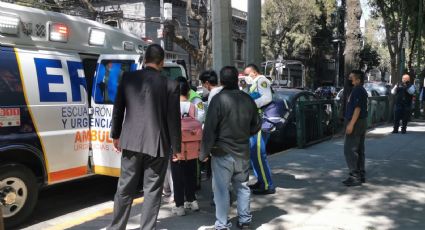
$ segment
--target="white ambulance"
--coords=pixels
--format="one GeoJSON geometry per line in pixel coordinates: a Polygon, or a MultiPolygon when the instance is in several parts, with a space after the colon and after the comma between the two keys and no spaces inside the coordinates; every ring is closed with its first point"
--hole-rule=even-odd
{"type": "Polygon", "coordinates": [[[139,61],[145,46],[142,40],[133,35],[103,24],[77,17],[0,2],[0,203],[7,227],[18,225],[30,215],[36,205],[39,188],[45,186],[96,174],[119,176],[120,153],[114,151],[109,133],[111,122],[112,109],[117,87],[123,72],[140,69],[139,61]]]}

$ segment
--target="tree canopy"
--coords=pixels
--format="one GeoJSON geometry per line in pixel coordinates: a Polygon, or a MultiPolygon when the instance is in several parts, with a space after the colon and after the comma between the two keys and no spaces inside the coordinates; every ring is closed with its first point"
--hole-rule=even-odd
{"type": "Polygon", "coordinates": [[[381,16],[385,30],[386,47],[390,56],[390,62],[392,79],[392,83],[398,82],[401,78],[401,73],[404,68],[405,70],[404,61],[405,60],[404,53],[404,48],[411,52],[410,53],[408,63],[412,64],[413,57],[416,52],[418,47],[416,45],[418,39],[423,39],[424,35],[424,31],[418,31],[418,25],[424,23],[425,17],[424,10],[419,8],[419,4],[420,0],[369,0],[369,4],[372,9],[372,15],[375,19],[381,16]],[[408,45],[403,46],[404,42],[408,45]],[[406,42],[405,39],[409,39],[406,42]],[[410,36],[405,36],[407,34],[410,36]]]}
{"type": "Polygon", "coordinates": [[[281,55],[286,58],[292,58],[303,53],[303,52],[312,50],[312,39],[316,34],[319,27],[317,19],[320,15],[320,9],[316,1],[306,0],[287,0],[283,1],[279,0],[268,0],[263,4],[262,33],[263,37],[262,42],[262,46],[263,54],[268,58],[276,59],[281,55]]]}

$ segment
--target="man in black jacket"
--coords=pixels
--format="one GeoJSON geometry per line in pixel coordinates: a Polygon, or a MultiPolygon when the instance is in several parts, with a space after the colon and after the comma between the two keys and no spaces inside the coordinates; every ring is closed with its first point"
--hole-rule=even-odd
{"type": "Polygon", "coordinates": [[[181,138],[180,106],[179,99],[179,84],[160,75],[164,60],[164,50],[158,45],[154,44],[147,47],[145,58],[146,68],[139,71],[125,73],[118,88],[113,111],[111,135],[114,146],[117,150],[123,149],[121,163],[121,173],[114,202],[114,209],[112,225],[107,229],[125,229],[131,210],[131,206],[139,181],[143,178],[144,203],[142,208],[141,223],[141,229],[155,229],[159,208],[164,179],[170,154],[180,152],[181,138]]]}
{"type": "Polygon", "coordinates": [[[395,96],[394,119],[394,125],[392,133],[398,133],[400,124],[400,120],[402,120],[402,124],[401,133],[405,135],[406,131],[407,125],[409,118],[410,120],[412,103],[413,96],[415,92],[415,86],[412,82],[409,74],[404,74],[402,77],[402,82],[395,85],[391,92],[395,96]]]}
{"type": "Polygon", "coordinates": [[[200,156],[200,161],[205,161],[211,153],[212,157],[211,165],[212,163],[213,184],[214,200],[216,208],[216,216],[215,229],[229,229],[232,224],[228,223],[229,201],[229,187],[231,182],[237,194],[237,206],[239,219],[236,225],[240,228],[250,225],[252,217],[250,213],[250,190],[247,184],[249,176],[250,153],[249,146],[249,140],[250,136],[258,132],[261,127],[261,122],[256,105],[249,95],[243,92],[238,89],[238,72],[235,67],[227,66],[220,71],[221,84],[225,87],[222,91],[213,98],[209,107],[205,121],[200,156]]]}

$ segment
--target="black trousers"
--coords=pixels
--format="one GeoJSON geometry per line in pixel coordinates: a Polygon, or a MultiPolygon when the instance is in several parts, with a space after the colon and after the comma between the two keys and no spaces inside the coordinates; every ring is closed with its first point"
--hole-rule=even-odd
{"type": "Polygon", "coordinates": [[[406,106],[396,105],[394,111],[394,130],[396,130],[398,131],[400,124],[400,119],[402,122],[402,130],[406,130],[407,124],[409,120],[411,115],[411,111],[410,106],[406,106]]]}
{"type": "Polygon", "coordinates": [[[189,202],[196,200],[195,192],[196,188],[197,173],[197,159],[192,159],[194,160],[190,160],[184,161],[184,160],[173,162],[171,162],[171,169],[173,181],[174,197],[175,203],[177,207],[184,205],[185,198],[189,202]]]}
{"type": "Polygon", "coordinates": [[[155,229],[160,205],[164,179],[167,168],[169,157],[153,157],[149,155],[126,150],[123,150],[121,161],[121,174],[118,182],[117,191],[114,200],[114,204],[113,219],[111,225],[106,229],[121,230],[125,230],[130,214],[131,206],[139,184],[142,177],[143,179],[144,201],[143,202],[141,214],[141,230],[150,230],[155,229]]]}
{"type": "Polygon", "coordinates": [[[367,119],[358,119],[354,127],[352,134],[348,135],[346,133],[344,141],[344,153],[347,165],[349,169],[350,175],[360,178],[365,176],[365,138],[367,127],[367,119]]]}

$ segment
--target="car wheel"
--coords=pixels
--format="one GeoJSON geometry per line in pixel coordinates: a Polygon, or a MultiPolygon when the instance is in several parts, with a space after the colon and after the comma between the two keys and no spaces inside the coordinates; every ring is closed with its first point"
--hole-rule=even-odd
{"type": "Polygon", "coordinates": [[[2,212],[6,228],[10,228],[18,225],[27,219],[32,212],[36,204],[38,196],[38,189],[35,175],[30,169],[20,164],[10,164],[6,165],[0,166],[0,200],[2,203],[2,212]]]}

